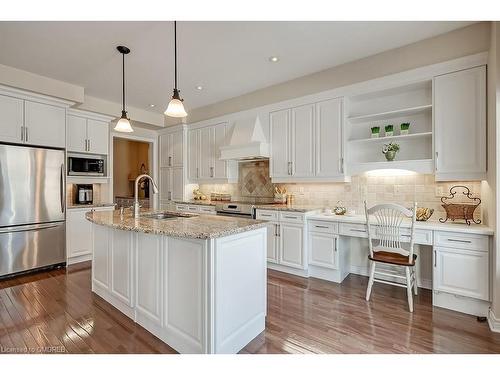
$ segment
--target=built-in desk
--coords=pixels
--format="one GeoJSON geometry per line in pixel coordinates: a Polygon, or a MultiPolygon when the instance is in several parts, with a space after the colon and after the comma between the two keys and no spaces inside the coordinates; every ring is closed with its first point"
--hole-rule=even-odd
{"type": "MultiPolygon", "coordinates": [[[[417,222],[415,228],[415,242],[418,246],[422,256],[417,262],[417,267],[432,266],[433,305],[447,308],[479,316],[487,316],[490,300],[490,237],[494,233],[489,227],[482,225],[469,225],[458,223],[442,223],[434,221],[417,222]],[[425,257],[433,266],[420,263],[425,257]],[[428,256],[428,252],[432,252],[432,257],[428,256]]],[[[307,249],[309,262],[308,275],[340,282],[351,272],[365,274],[360,268],[352,267],[350,253],[355,247],[367,247],[367,240],[352,241],[352,239],[368,239],[365,216],[341,216],[318,214],[307,216],[307,228],[308,234],[307,249]]],[[[401,233],[401,242],[408,242],[410,235],[410,221],[402,223],[405,228],[401,233]]]]}

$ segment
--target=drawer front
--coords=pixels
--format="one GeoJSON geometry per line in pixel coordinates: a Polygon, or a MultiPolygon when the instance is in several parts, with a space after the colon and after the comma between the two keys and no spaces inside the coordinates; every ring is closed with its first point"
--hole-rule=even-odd
{"type": "Polygon", "coordinates": [[[342,235],[357,237],[368,238],[368,236],[367,229],[365,224],[349,223],[340,223],[339,228],[339,233],[342,235]]]}
{"type": "Polygon", "coordinates": [[[176,211],[185,212],[189,211],[188,210],[188,206],[186,205],[180,204],[179,204],[175,205],[175,207],[176,211]]]}
{"type": "Polygon", "coordinates": [[[191,212],[199,212],[199,207],[196,205],[189,205],[187,208],[188,211],[191,212]]]}
{"type": "Polygon", "coordinates": [[[256,219],[261,220],[267,220],[278,221],[279,219],[278,211],[264,210],[257,210],[256,213],[256,219]]]}
{"type": "Polygon", "coordinates": [[[488,236],[481,235],[467,234],[452,232],[442,232],[436,231],[434,234],[434,245],[437,246],[453,248],[470,250],[483,251],[487,252],[489,247],[489,241],[488,236]]]}
{"type": "Polygon", "coordinates": [[[311,220],[310,222],[309,220],[308,228],[309,232],[323,233],[336,234],[338,233],[338,223],[331,222],[319,221],[311,220]]]}
{"type": "MultiPolygon", "coordinates": [[[[414,242],[415,244],[428,245],[432,245],[433,243],[433,239],[432,232],[431,230],[415,229],[415,231],[414,236],[415,234],[414,242]]],[[[410,238],[410,234],[411,232],[409,228],[401,228],[400,231],[401,241],[407,243],[405,242],[409,242],[410,238]]]]}
{"type": "Polygon", "coordinates": [[[199,206],[199,212],[205,214],[216,214],[215,207],[211,206],[199,206]]]}
{"type": "Polygon", "coordinates": [[[292,212],[288,212],[284,211],[286,212],[280,212],[279,218],[280,217],[280,222],[300,223],[304,223],[304,214],[300,213],[292,212]]]}

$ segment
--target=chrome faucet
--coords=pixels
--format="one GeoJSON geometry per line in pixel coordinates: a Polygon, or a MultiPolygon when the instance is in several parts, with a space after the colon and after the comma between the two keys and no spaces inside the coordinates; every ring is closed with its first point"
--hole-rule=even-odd
{"type": "Polygon", "coordinates": [[[144,178],[148,178],[151,181],[153,189],[153,193],[158,193],[158,189],[157,185],[153,179],[152,178],[152,177],[147,174],[141,174],[136,178],[135,182],[134,199],[134,203],[133,207],[134,217],[137,218],[139,217],[140,206],[139,201],[139,196],[138,192],[139,188],[139,184],[140,180],[144,178]]]}

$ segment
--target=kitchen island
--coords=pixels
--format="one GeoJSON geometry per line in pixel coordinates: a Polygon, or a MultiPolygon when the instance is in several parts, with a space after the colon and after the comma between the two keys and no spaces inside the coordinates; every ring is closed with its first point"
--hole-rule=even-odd
{"type": "Polygon", "coordinates": [[[86,217],[92,224],[93,259],[92,264],[92,291],[104,299],[126,315],[181,353],[236,353],[264,330],[266,311],[266,281],[267,223],[262,221],[219,216],[182,214],[171,212],[163,212],[167,217],[150,212],[145,212],[135,219],[127,209],[122,217],[119,212],[89,212],[86,217]]]}

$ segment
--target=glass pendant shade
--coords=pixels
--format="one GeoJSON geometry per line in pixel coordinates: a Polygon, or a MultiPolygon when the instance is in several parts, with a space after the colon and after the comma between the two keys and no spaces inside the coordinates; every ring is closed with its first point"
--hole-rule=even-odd
{"type": "Polygon", "coordinates": [[[125,132],[129,133],[134,131],[132,127],[131,126],[130,121],[127,117],[125,112],[124,114],[122,111],[122,115],[121,117],[117,123],[114,128],[115,131],[121,132],[125,132]]]}
{"type": "Polygon", "coordinates": [[[168,106],[164,114],[170,117],[175,117],[177,118],[186,117],[187,115],[182,102],[182,99],[180,99],[179,91],[176,89],[174,89],[174,93],[171,100],[168,105],[168,106]]]}

